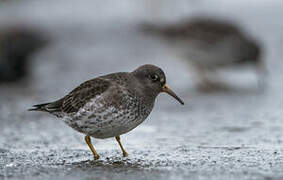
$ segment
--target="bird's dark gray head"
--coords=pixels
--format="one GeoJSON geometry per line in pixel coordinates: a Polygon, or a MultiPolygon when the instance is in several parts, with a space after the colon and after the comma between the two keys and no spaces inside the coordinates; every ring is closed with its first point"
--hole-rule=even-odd
{"type": "Polygon", "coordinates": [[[136,78],[138,78],[140,82],[146,86],[147,86],[155,90],[155,91],[162,92],[162,87],[166,84],[166,80],[165,73],[159,67],[152,65],[143,65],[136,69],[133,73],[134,74],[136,78]]]}
{"type": "Polygon", "coordinates": [[[239,47],[240,46],[238,54],[240,54],[239,55],[237,63],[241,64],[248,63],[253,63],[255,64],[260,63],[261,59],[262,52],[262,48],[261,48],[259,43],[254,40],[246,39],[240,39],[239,47]]]}
{"type": "Polygon", "coordinates": [[[145,65],[141,66],[131,73],[138,79],[139,83],[140,82],[143,87],[143,91],[147,94],[151,96],[156,97],[159,93],[164,92],[168,93],[170,95],[180,102],[182,104],[184,104],[184,102],[170,89],[166,83],[166,78],[165,74],[162,69],[156,66],[147,64],[148,65],[145,65]]]}

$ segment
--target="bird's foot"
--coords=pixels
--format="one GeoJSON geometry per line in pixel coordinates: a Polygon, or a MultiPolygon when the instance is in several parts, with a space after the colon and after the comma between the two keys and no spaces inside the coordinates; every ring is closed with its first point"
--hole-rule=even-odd
{"type": "Polygon", "coordinates": [[[128,157],[128,153],[127,152],[123,152],[123,157],[128,157]]]}
{"type": "Polygon", "coordinates": [[[94,160],[97,160],[101,157],[99,155],[94,155],[94,160]]]}

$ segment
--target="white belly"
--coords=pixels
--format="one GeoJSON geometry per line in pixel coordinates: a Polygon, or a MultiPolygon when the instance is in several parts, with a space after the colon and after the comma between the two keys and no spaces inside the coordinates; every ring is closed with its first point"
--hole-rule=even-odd
{"type": "MultiPolygon", "coordinates": [[[[109,103],[107,107],[101,100],[102,97],[97,97],[93,99],[82,108],[75,114],[71,116],[65,116],[63,119],[65,123],[66,123],[74,129],[80,132],[95,138],[102,138],[100,139],[118,136],[122,134],[126,133],[133,129],[143,122],[147,117],[151,111],[146,111],[143,107],[144,105],[140,103],[128,103],[126,108],[122,105],[119,107],[110,104],[109,103]]],[[[128,102],[132,100],[128,98],[128,102]]]]}

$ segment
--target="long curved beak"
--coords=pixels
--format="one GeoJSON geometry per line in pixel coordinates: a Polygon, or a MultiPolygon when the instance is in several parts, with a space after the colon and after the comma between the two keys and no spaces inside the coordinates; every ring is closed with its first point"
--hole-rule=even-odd
{"type": "Polygon", "coordinates": [[[162,88],[163,90],[163,92],[165,92],[172,96],[173,97],[178,101],[179,101],[180,104],[184,105],[184,102],[170,89],[166,83],[162,88]]]}

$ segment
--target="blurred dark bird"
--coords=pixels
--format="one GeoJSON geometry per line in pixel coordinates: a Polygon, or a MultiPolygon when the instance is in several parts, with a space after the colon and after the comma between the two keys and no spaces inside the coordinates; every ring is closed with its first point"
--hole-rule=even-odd
{"type": "Polygon", "coordinates": [[[28,61],[31,55],[41,48],[47,44],[47,38],[42,35],[38,30],[26,27],[18,26],[14,26],[12,27],[0,28],[0,82],[11,82],[19,80],[23,78],[27,75],[28,71],[28,61]]]}
{"type": "Polygon", "coordinates": [[[258,42],[251,38],[246,34],[245,34],[234,24],[219,20],[204,18],[197,18],[195,19],[183,21],[177,24],[169,25],[160,25],[144,24],[142,28],[144,32],[152,34],[167,40],[169,45],[182,56],[189,61],[198,76],[200,87],[210,87],[217,84],[211,80],[216,70],[231,67],[240,67],[249,65],[254,68],[258,74],[258,78],[260,85],[264,84],[266,70],[262,58],[262,50],[258,42]]]}
{"type": "Polygon", "coordinates": [[[160,68],[153,65],[144,65],[131,72],[125,72],[115,73],[103,76],[84,82],[64,97],[54,102],[36,105],[34,107],[31,111],[43,111],[48,112],[60,118],[71,127],[77,131],[86,135],[85,140],[94,155],[94,159],[98,159],[99,156],[92,145],[90,137],[98,138],[102,139],[106,138],[115,137],[119,144],[124,156],[128,156],[120,141],[120,135],[127,133],[143,122],[149,115],[153,108],[155,100],[159,93],[163,92],[167,93],[176,99],[182,104],[184,104],[182,100],[167,86],[165,74],[160,68]]]}

